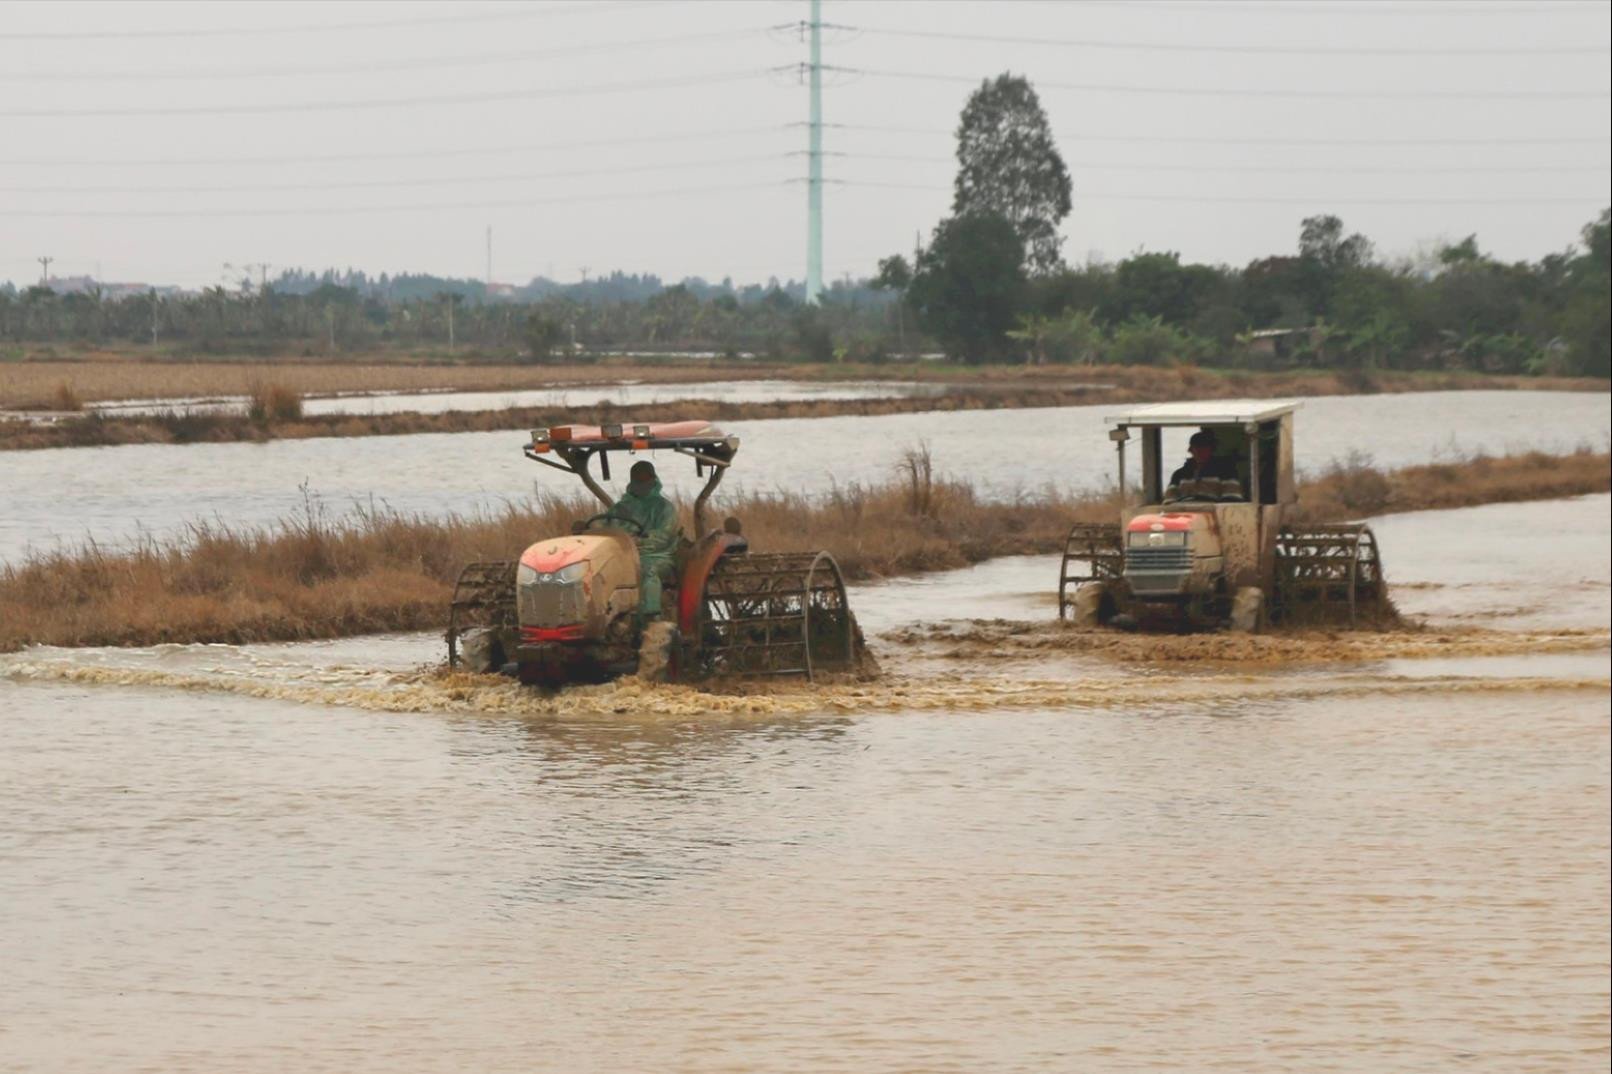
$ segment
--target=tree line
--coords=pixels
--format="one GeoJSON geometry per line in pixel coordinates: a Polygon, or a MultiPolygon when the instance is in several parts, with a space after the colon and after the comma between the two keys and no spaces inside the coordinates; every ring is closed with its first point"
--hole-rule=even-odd
{"type": "Polygon", "coordinates": [[[1512,374],[1537,372],[1608,377],[1612,348],[1608,210],[1582,228],[1577,245],[1534,262],[1504,263],[1482,252],[1475,235],[1443,247],[1429,264],[1392,264],[1377,257],[1371,240],[1349,231],[1336,215],[1303,219],[1295,252],[1263,258],[1242,267],[1183,263],[1176,252],[1141,253],[1112,265],[1066,266],[1060,255],[1058,226],[1071,210],[1071,183],[1036,95],[1027,80],[1008,74],[986,82],[972,94],[959,122],[953,209],[911,263],[899,255],[881,260],[874,283],[901,296],[920,328],[952,356],[971,361],[1051,361],[1132,364],[1188,363],[1277,367],[1464,369],[1512,374]]]}
{"type": "Polygon", "coordinates": [[[797,281],[746,286],[615,272],[571,285],[538,278],[519,288],[491,290],[481,281],[414,275],[286,271],[271,280],[186,294],[107,295],[93,289],[61,294],[49,287],[0,286],[0,346],[59,342],[143,344],[197,354],[322,354],[393,348],[460,351],[523,361],[573,361],[613,350],[696,351],[792,360],[876,362],[938,351],[961,362],[1176,363],[1255,368],[1447,369],[1608,377],[1612,372],[1612,230],[1607,209],[1583,227],[1577,244],[1534,262],[1503,262],[1482,251],[1475,235],[1445,246],[1423,264],[1391,263],[1333,214],[1303,219],[1294,250],[1234,266],[1184,263],[1174,252],[1143,252],[1113,264],[1066,265],[1059,226],[1071,210],[1073,185],[1032,85],[1006,73],[976,89],[960,115],[953,209],[912,257],[886,257],[869,280],[835,282],[819,304],[807,304],[797,281]]]}

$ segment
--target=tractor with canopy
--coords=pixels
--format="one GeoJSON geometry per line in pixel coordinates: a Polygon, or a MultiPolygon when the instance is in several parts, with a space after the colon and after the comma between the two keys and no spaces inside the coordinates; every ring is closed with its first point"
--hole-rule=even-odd
{"type": "Polygon", "coordinates": [[[1076,523],[1066,540],[1059,581],[1059,616],[1081,625],[1219,627],[1253,632],[1272,622],[1356,622],[1377,618],[1389,607],[1381,558],[1373,531],[1365,524],[1313,525],[1294,521],[1297,496],[1293,470],[1295,401],[1231,400],[1142,406],[1107,418],[1124,502],[1119,523],[1076,523]],[[1202,458],[1169,474],[1165,469],[1166,438],[1190,433],[1194,453],[1202,458]],[[1140,440],[1140,503],[1132,505],[1133,480],[1127,472],[1127,446],[1140,440]]]}
{"type": "Polygon", "coordinates": [[[574,425],[535,429],[523,452],[529,460],[579,479],[605,510],[572,526],[572,533],[536,540],[515,560],[471,563],[462,569],[452,599],[446,636],[450,667],[512,671],[524,683],[555,686],[637,673],[644,678],[686,680],[720,676],[805,676],[828,670],[850,670],[864,663],[862,639],[849,608],[842,574],[830,553],[752,553],[738,520],[730,518],[719,528],[706,525],[709,499],[737,456],[740,441],[705,420],[649,424],[574,425]],[[662,451],[687,457],[704,483],[692,507],[693,541],[679,537],[665,579],[660,613],[648,614],[641,608],[643,579],[638,544],[643,526],[624,515],[603,483],[611,480],[611,456],[662,451]]]}

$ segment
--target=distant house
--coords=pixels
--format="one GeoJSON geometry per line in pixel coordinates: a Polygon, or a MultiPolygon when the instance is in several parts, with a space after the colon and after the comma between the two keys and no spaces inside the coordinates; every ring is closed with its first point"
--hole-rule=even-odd
{"type": "Polygon", "coordinates": [[[180,288],[169,285],[156,286],[139,282],[103,282],[86,275],[69,277],[51,277],[46,285],[57,294],[92,294],[99,292],[103,299],[114,300],[136,295],[144,295],[154,291],[165,297],[183,293],[180,288]]]}
{"type": "Polygon", "coordinates": [[[1296,361],[1301,354],[1313,356],[1318,362],[1324,359],[1325,331],[1319,326],[1292,328],[1274,328],[1253,331],[1239,336],[1239,340],[1251,353],[1269,358],[1278,363],[1296,361]]]}
{"type": "Polygon", "coordinates": [[[485,293],[488,298],[512,298],[515,294],[517,289],[515,285],[507,283],[486,283],[485,288],[485,293]]]}

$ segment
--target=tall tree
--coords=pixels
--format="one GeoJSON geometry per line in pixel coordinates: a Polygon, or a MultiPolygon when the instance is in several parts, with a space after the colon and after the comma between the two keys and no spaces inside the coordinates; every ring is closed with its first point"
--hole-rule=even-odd
{"type": "Polygon", "coordinates": [[[972,93],[961,115],[957,136],[958,170],[954,186],[954,213],[960,217],[986,213],[1001,215],[1011,223],[1025,249],[1027,267],[1035,276],[1050,273],[1061,265],[1058,226],[1071,210],[1071,180],[1035,91],[1025,78],[1004,73],[972,93]]]}
{"type": "Polygon", "coordinates": [[[940,342],[950,356],[970,362],[1000,360],[1012,353],[1009,337],[1025,299],[1024,249],[1010,221],[994,213],[944,219],[936,228],[930,246],[920,254],[907,296],[925,330],[940,342]]]}

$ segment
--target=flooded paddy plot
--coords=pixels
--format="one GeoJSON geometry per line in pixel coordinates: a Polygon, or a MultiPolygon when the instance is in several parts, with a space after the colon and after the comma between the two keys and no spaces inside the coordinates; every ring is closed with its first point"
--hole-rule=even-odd
{"type": "Polygon", "coordinates": [[[1607,1054],[1609,727],[1605,531],[1609,496],[1397,516],[1388,569],[1429,601],[1430,627],[1349,659],[1176,663],[1053,646],[1014,651],[1015,639],[1091,637],[1055,625],[1053,557],[1000,559],[965,571],[856,587],[851,597],[891,675],[875,684],[729,686],[716,693],[629,683],[544,695],[492,677],[440,674],[441,638],[426,633],[301,644],[25,651],[0,660],[0,904],[7,906],[0,1016],[6,1059],[23,1069],[208,1071],[759,1069],[1164,1070],[1192,1061],[1236,1070],[1571,1069],[1603,1065],[1607,1054]],[[1463,596],[1497,559],[1534,578],[1551,620],[1463,596]],[[901,641],[898,632],[960,633],[1001,631],[969,661],[901,641]],[[1435,656],[1390,650],[1440,638],[1455,646],[1435,656]],[[1453,534],[1467,534],[1469,559],[1441,555],[1453,534]]]}
{"type": "Polygon", "coordinates": [[[1604,693],[1532,691],[1382,699],[1376,695],[962,714],[658,722],[410,716],[130,689],[10,685],[0,758],[0,898],[7,907],[6,1057],[26,1069],[302,1070],[939,1069],[1170,1069],[1186,1055],[1233,1070],[1568,1069],[1603,1058],[1607,992],[1607,701],[1604,693]]]}
{"type": "MultiPolygon", "coordinates": [[[[232,525],[264,524],[296,513],[304,507],[304,489],[338,513],[354,502],[386,504],[403,512],[468,512],[525,497],[544,476],[520,454],[522,433],[497,432],[224,444],[159,445],[41,450],[0,461],[0,559],[90,536],[111,547],[142,532],[160,536],[180,532],[191,519],[222,519],[232,525]]],[[[1101,419],[1113,407],[1075,407],[732,422],[745,447],[723,491],[784,489],[819,494],[851,482],[885,482],[906,449],[928,443],[938,472],[967,478],[990,496],[1003,498],[1047,488],[1094,489],[1113,481],[1113,455],[1101,419]]],[[[1605,394],[1540,392],[1443,392],[1396,395],[1327,397],[1309,400],[1298,416],[1298,470],[1310,474],[1353,451],[1369,453],[1384,468],[1459,456],[1460,451],[1570,450],[1582,444],[1603,445],[1612,434],[1612,398],[1605,394]]],[[[673,488],[692,489],[693,473],[666,465],[673,488]]]]}
{"type": "MultiPolygon", "coordinates": [[[[944,394],[948,384],[895,381],[809,382],[782,380],[741,380],[675,383],[620,383],[519,390],[352,393],[304,398],[301,409],[308,415],[350,414],[356,415],[496,410],[514,407],[559,406],[591,407],[601,403],[628,406],[691,399],[731,402],[793,401],[890,398],[903,396],[944,394]]],[[[94,403],[85,408],[111,417],[149,415],[169,411],[204,413],[239,411],[247,404],[245,395],[209,398],[121,400],[94,403]]]]}

